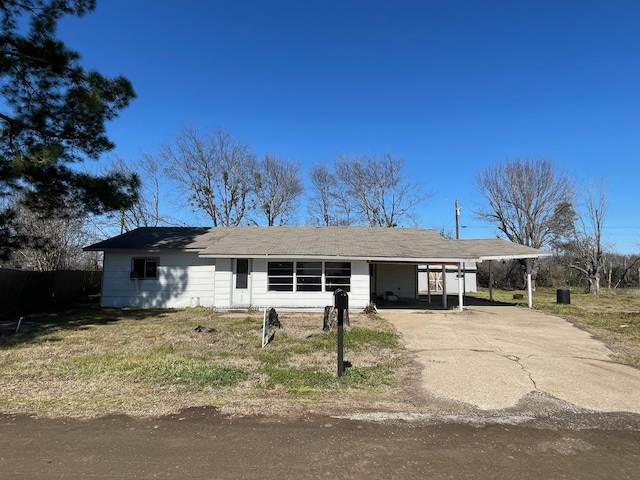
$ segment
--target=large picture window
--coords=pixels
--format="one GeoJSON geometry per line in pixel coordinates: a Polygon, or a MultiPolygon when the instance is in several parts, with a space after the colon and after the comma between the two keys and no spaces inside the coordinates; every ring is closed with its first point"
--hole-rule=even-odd
{"type": "Polygon", "coordinates": [[[158,278],[158,258],[132,258],[131,278],[144,279],[154,279],[158,278]]]}
{"type": "Polygon", "coordinates": [[[334,291],[339,288],[350,292],[351,276],[351,262],[330,262],[310,261],[301,261],[299,262],[268,262],[268,291],[283,291],[316,292],[324,291],[334,291]]]}
{"type": "Polygon", "coordinates": [[[271,291],[293,291],[293,262],[268,262],[268,289],[271,291]]]}

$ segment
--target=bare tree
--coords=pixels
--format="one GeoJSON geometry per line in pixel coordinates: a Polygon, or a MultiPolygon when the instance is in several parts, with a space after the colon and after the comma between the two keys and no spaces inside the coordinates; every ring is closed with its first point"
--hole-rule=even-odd
{"type": "Polygon", "coordinates": [[[476,188],[485,198],[489,204],[487,208],[476,212],[477,216],[494,224],[512,242],[536,248],[548,247],[555,238],[567,234],[571,227],[574,214],[572,206],[574,199],[572,182],[565,175],[561,174],[553,163],[547,160],[517,160],[491,166],[476,175],[476,188]]]}
{"type": "Polygon", "coordinates": [[[316,164],[310,169],[311,193],[308,199],[307,210],[309,223],[316,225],[327,226],[347,226],[351,224],[351,206],[349,201],[342,190],[341,185],[337,180],[335,173],[331,172],[324,164],[316,164]]]}
{"type": "Polygon", "coordinates": [[[342,155],[337,158],[335,164],[336,177],[353,205],[356,212],[367,225],[380,227],[396,227],[404,223],[417,224],[413,210],[430,198],[430,194],[424,191],[421,186],[410,181],[403,172],[404,161],[387,154],[380,158],[373,158],[366,156],[354,156],[342,155]]]}
{"type": "MultiPolygon", "coordinates": [[[[621,258],[620,273],[618,274],[618,278],[613,288],[618,288],[622,284],[623,288],[627,286],[634,283],[634,281],[631,277],[634,269],[640,260],[640,256],[636,256],[635,260],[632,256],[628,257],[623,255],[621,258]]],[[[613,270],[613,265],[611,265],[610,270],[609,277],[611,277],[611,270],[613,270]]],[[[638,275],[638,280],[640,280],[640,270],[636,272],[638,275]]],[[[609,279],[609,283],[608,287],[611,288],[611,282],[609,279]]]]}
{"type": "Polygon", "coordinates": [[[121,234],[139,227],[152,227],[179,223],[166,214],[162,214],[160,206],[161,196],[161,182],[162,172],[157,160],[147,153],[143,153],[139,159],[127,162],[122,158],[117,158],[111,161],[107,167],[107,172],[121,172],[127,175],[137,175],[141,181],[137,199],[129,208],[121,209],[117,216],[118,226],[121,234]]]}
{"type": "Polygon", "coordinates": [[[218,129],[213,135],[200,135],[196,129],[190,127],[184,129],[177,137],[173,145],[165,145],[160,155],[164,162],[166,174],[178,184],[180,191],[188,198],[188,203],[196,213],[205,213],[211,220],[214,226],[237,226],[247,219],[247,214],[253,208],[251,196],[255,193],[256,169],[256,160],[248,145],[240,143],[232,138],[228,131],[218,129]]]}
{"type": "Polygon", "coordinates": [[[300,166],[294,163],[278,157],[266,155],[258,167],[257,183],[255,192],[257,203],[256,213],[265,217],[268,226],[281,225],[287,224],[294,213],[297,200],[303,192],[302,180],[299,173],[300,166]]]}
{"type": "Polygon", "coordinates": [[[28,208],[18,197],[12,207],[16,214],[16,223],[18,231],[26,240],[19,249],[14,250],[11,263],[22,268],[44,271],[87,268],[89,256],[81,249],[94,240],[87,231],[88,221],[87,213],[66,212],[53,216],[42,217],[39,213],[28,208]]]}
{"type": "MultiPolygon", "coordinates": [[[[573,185],[567,176],[561,173],[551,161],[543,159],[533,160],[516,159],[502,164],[494,164],[476,175],[476,188],[484,196],[489,206],[477,212],[475,216],[493,223],[506,238],[513,242],[535,248],[551,247],[569,234],[573,225],[575,214],[572,206],[574,201],[573,185]]],[[[537,262],[532,263],[532,277],[534,284],[537,273],[537,262]]]]}
{"type": "Polygon", "coordinates": [[[589,294],[600,294],[600,277],[604,268],[605,255],[602,235],[608,207],[602,179],[598,187],[590,190],[585,202],[585,214],[577,222],[573,234],[572,239],[568,244],[568,250],[574,255],[570,266],[583,274],[587,283],[589,294]]]}

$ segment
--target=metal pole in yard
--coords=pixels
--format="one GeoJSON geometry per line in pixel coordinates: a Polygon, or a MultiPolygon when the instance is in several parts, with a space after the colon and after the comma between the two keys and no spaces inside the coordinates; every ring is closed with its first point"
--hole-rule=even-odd
{"type": "Polygon", "coordinates": [[[337,339],[337,373],[338,377],[342,377],[344,373],[343,345],[344,333],[344,309],[338,309],[337,339]]]}
{"type": "Polygon", "coordinates": [[[347,292],[341,289],[337,289],[334,293],[334,307],[338,310],[337,323],[337,371],[338,377],[342,377],[344,373],[343,345],[344,337],[344,312],[348,307],[348,296],[347,292]]]}

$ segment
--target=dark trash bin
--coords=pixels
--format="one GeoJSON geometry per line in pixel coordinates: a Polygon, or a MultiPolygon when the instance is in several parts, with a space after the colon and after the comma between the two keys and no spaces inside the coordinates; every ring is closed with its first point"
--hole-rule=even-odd
{"type": "Polygon", "coordinates": [[[557,289],[557,303],[560,304],[570,304],[570,290],[568,289],[557,289]]]}

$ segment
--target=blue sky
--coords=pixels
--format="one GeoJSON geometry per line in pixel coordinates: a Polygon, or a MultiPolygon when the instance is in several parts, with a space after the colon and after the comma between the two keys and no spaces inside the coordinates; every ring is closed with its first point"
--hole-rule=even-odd
{"type": "Polygon", "coordinates": [[[455,230],[454,200],[462,206],[460,238],[495,237],[496,229],[472,216],[485,203],[474,187],[475,175],[490,165],[517,158],[547,158],[580,184],[605,179],[609,204],[605,240],[619,253],[640,252],[640,217],[637,192],[640,154],[640,1],[606,1],[336,0],[310,1],[98,0],[97,11],[80,19],[71,18],[61,21],[59,34],[69,47],[80,52],[85,66],[109,75],[125,74],[132,82],[139,97],[109,127],[109,134],[118,146],[112,155],[135,159],[143,151],[154,154],[189,124],[205,132],[224,127],[261,157],[267,152],[301,163],[303,176],[313,163],[331,163],[336,153],[381,155],[387,152],[404,159],[406,172],[434,196],[420,210],[420,227],[455,230]]]}

